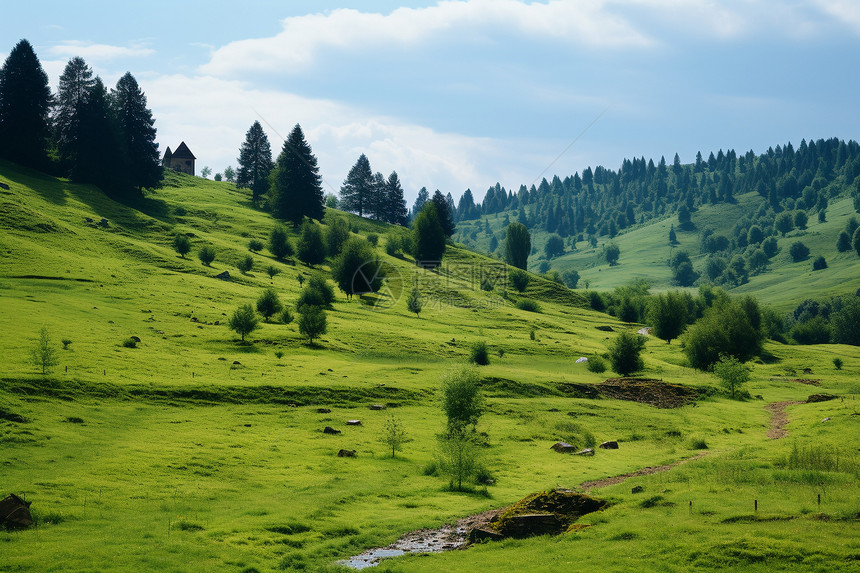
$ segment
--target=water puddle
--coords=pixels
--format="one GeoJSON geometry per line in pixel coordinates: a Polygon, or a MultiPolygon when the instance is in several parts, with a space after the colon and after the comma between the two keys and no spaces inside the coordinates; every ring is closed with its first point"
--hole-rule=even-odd
{"type": "Polygon", "coordinates": [[[337,562],[337,564],[356,569],[363,569],[378,565],[383,559],[400,556],[410,553],[436,553],[464,548],[467,544],[469,531],[475,527],[485,523],[499,511],[494,510],[467,517],[452,525],[446,525],[436,529],[424,529],[411,532],[403,536],[389,546],[371,549],[360,554],[337,562]]]}

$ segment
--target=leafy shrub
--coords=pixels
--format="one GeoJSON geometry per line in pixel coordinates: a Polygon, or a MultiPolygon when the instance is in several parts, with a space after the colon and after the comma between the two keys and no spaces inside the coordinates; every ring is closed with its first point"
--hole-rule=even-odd
{"type": "Polygon", "coordinates": [[[477,341],[471,345],[469,358],[470,362],[480,365],[489,365],[489,354],[487,345],[485,341],[477,341]]]}
{"type": "Polygon", "coordinates": [[[586,364],[587,369],[591,372],[598,373],[602,373],[606,371],[607,367],[606,363],[602,357],[596,355],[589,358],[586,364]]]}
{"type": "Polygon", "coordinates": [[[792,244],[790,248],[789,253],[791,257],[794,262],[798,262],[806,259],[809,255],[809,248],[805,246],[801,241],[797,241],[792,244]]]}
{"type": "Polygon", "coordinates": [[[516,307],[521,310],[538,313],[542,311],[539,305],[536,301],[529,299],[522,299],[517,302],[516,307]]]}
{"type": "Polygon", "coordinates": [[[68,339],[62,339],[61,342],[63,345],[63,350],[67,350],[69,345],[72,343],[72,340],[68,339]]]}
{"type": "Polygon", "coordinates": [[[242,273],[246,273],[253,269],[253,257],[247,255],[237,263],[237,267],[242,273]]]}
{"type": "Polygon", "coordinates": [[[276,357],[276,358],[280,360],[284,355],[284,352],[280,350],[278,350],[274,352],[274,354],[276,357]]]}
{"type": "Polygon", "coordinates": [[[837,248],[838,252],[847,252],[851,250],[851,238],[847,232],[843,230],[838,237],[837,244],[837,248]]]}
{"type": "Polygon", "coordinates": [[[350,230],[345,220],[339,218],[333,220],[327,225],[326,239],[326,243],[329,255],[333,257],[339,254],[344,243],[349,238],[350,230]]]}
{"type": "Polygon", "coordinates": [[[812,344],[826,344],[830,341],[831,331],[830,326],[824,318],[819,315],[803,322],[797,323],[790,332],[790,336],[799,344],[807,345],[812,344]]]}
{"type": "Polygon", "coordinates": [[[273,278],[282,271],[273,265],[268,265],[265,270],[270,279],[274,279],[273,278]]]}
{"type": "Polygon", "coordinates": [[[272,288],[266,288],[257,300],[256,305],[257,311],[263,316],[265,321],[268,322],[271,316],[275,315],[282,310],[283,306],[276,291],[272,288]]]}
{"type": "Polygon", "coordinates": [[[242,342],[245,342],[245,336],[250,333],[259,328],[259,322],[253,308],[250,304],[246,304],[239,307],[229,319],[227,324],[230,329],[240,334],[242,342]]]}
{"type": "Polygon", "coordinates": [[[368,242],[374,247],[378,245],[379,236],[375,233],[371,233],[366,236],[368,242]]]}
{"type": "Polygon", "coordinates": [[[570,270],[562,273],[562,279],[567,287],[571,289],[576,289],[580,278],[578,271],[574,270],[570,270]]]}
{"type": "Polygon", "coordinates": [[[689,449],[701,450],[708,449],[708,446],[706,442],[703,438],[691,438],[689,442],[689,449]]]}
{"type": "Polygon", "coordinates": [[[251,239],[248,244],[248,249],[253,252],[259,252],[264,248],[264,244],[260,240],[256,239],[251,239]]]}
{"type": "Polygon", "coordinates": [[[283,311],[281,312],[280,319],[283,324],[290,324],[294,319],[293,315],[288,307],[284,307],[283,311]]]}
{"type": "Polygon", "coordinates": [[[296,253],[299,260],[310,266],[322,263],[325,259],[326,253],[326,249],[323,238],[322,232],[319,226],[310,221],[306,221],[302,226],[300,238],[298,240],[296,253]]]}
{"type": "Polygon", "coordinates": [[[278,226],[273,229],[270,235],[268,249],[277,259],[282,260],[287,257],[292,255],[294,251],[292,245],[289,240],[286,228],[282,226],[278,226]]]}
{"type": "Polygon", "coordinates": [[[823,256],[818,256],[813,263],[813,269],[814,271],[826,269],[828,266],[826,260],[823,256]]]}
{"type": "Polygon", "coordinates": [[[645,337],[626,331],[622,331],[609,346],[609,359],[613,370],[622,376],[626,376],[643,369],[644,364],[640,354],[645,345],[645,337]]]}
{"type": "Polygon", "coordinates": [[[332,276],[337,283],[339,288],[350,297],[356,294],[378,291],[381,286],[384,273],[375,250],[366,242],[355,236],[346,241],[342,248],[341,253],[337,256],[332,265],[332,276]]]}
{"type": "Polygon", "coordinates": [[[518,292],[524,292],[530,281],[530,277],[528,273],[519,269],[512,269],[508,275],[511,284],[518,292]]]}
{"type": "Polygon", "coordinates": [[[531,342],[536,340],[536,330],[533,326],[530,330],[529,334],[531,342]]]}
{"type": "Polygon", "coordinates": [[[136,348],[137,346],[137,342],[135,339],[131,338],[127,338],[122,342],[122,346],[126,348],[136,348]]]}
{"type": "Polygon", "coordinates": [[[745,365],[732,356],[722,355],[717,363],[713,367],[714,373],[719,379],[724,389],[728,391],[732,399],[736,397],[738,392],[749,379],[749,371],[745,365]]]}
{"type": "Polygon", "coordinates": [[[589,303],[591,308],[599,312],[605,310],[606,306],[602,296],[599,292],[595,291],[589,291],[588,293],[589,303]]]}
{"type": "Polygon", "coordinates": [[[327,332],[327,321],[326,314],[321,306],[305,306],[300,311],[301,315],[298,324],[300,334],[307,337],[310,344],[314,344],[314,339],[319,337],[327,332]]]}
{"type": "Polygon", "coordinates": [[[216,253],[214,247],[207,245],[200,249],[198,256],[199,260],[206,266],[210,266],[216,257],[216,253]]]}
{"type": "Polygon", "coordinates": [[[181,234],[177,234],[174,238],[172,244],[175,251],[183,258],[185,258],[186,253],[190,252],[191,246],[190,241],[186,235],[181,234]]]}
{"type": "Polygon", "coordinates": [[[833,359],[833,363],[834,367],[838,370],[842,370],[843,363],[842,359],[841,359],[837,357],[833,359]]]}
{"type": "Polygon", "coordinates": [[[749,304],[743,304],[741,300],[730,301],[722,300],[715,301],[714,306],[705,311],[704,316],[688,328],[683,337],[685,354],[693,367],[702,370],[706,370],[719,359],[722,354],[734,356],[743,362],[760,353],[763,336],[761,329],[761,312],[751,298],[749,304]]]}

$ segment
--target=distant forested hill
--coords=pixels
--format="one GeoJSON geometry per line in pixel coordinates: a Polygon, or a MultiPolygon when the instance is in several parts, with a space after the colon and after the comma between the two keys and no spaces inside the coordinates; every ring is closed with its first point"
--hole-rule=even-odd
{"type": "MultiPolygon", "coordinates": [[[[562,178],[556,176],[528,189],[523,184],[515,193],[497,185],[489,188],[482,202],[476,204],[470,191],[463,194],[456,211],[458,225],[456,239],[479,250],[497,254],[503,245],[505,224],[515,221],[523,223],[531,230],[533,247],[529,267],[544,272],[551,267],[563,270],[572,266],[562,263],[566,254],[595,248],[631,231],[672,216],[672,225],[662,231],[661,245],[678,244],[676,236],[696,234],[696,247],[691,250],[693,273],[686,265],[679,274],[678,268],[684,257],[675,262],[664,256],[663,267],[670,267],[672,285],[688,286],[706,281],[731,287],[747,283],[750,277],[766,271],[771,260],[781,251],[777,241],[796,229],[803,230],[814,222],[825,222],[830,202],[851,197],[855,211],[860,208],[860,143],[833,139],[778,145],[757,156],[752,150],[740,155],[733,150],[713,152],[706,158],[698,152],[695,163],[682,164],[677,153],[670,165],[663,157],[657,162],[643,158],[624,159],[618,171],[599,166],[562,178]],[[697,213],[710,211],[732,213],[732,218],[718,218],[710,225],[695,222],[708,220],[697,213]],[[744,209],[723,209],[719,206],[737,206],[742,195],[744,209]]],[[[833,254],[837,253],[837,236],[831,241],[833,254]]]]}

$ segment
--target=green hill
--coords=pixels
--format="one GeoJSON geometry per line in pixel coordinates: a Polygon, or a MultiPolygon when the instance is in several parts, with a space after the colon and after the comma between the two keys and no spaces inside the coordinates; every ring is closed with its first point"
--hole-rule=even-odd
{"type": "MultiPolygon", "coordinates": [[[[642,402],[584,397],[580,384],[598,384],[609,376],[588,371],[578,357],[604,353],[615,331],[639,328],[587,309],[581,294],[535,276],[523,294],[501,288],[481,289],[481,278],[498,270],[497,262],[456,245],[437,271],[418,269],[410,259],[386,256],[381,248],[393,228],[329,209],[325,221],[344,217],[355,234],[380,236],[380,258],[386,263],[392,298],[369,296],[349,301],[340,292],[328,314],[329,332],[311,347],[298,332],[296,324],[266,323],[244,343],[224,325],[239,304],[253,303],[266,286],[294,309],[300,277],[330,271],[253,253],[254,269],[242,275],[236,267],[252,238],[264,241],[276,223],[233,186],[169,172],[164,187],[135,205],[121,205],[94,189],[0,162],[0,462],[4,492],[31,500],[38,528],[0,532],[0,570],[190,571],[341,570],[336,561],[375,546],[386,546],[404,533],[513,503],[527,494],[554,486],[580,488],[581,483],[708,454],[667,472],[593,488],[611,507],[580,521],[592,527],[552,539],[511,540],[427,557],[405,556],[380,565],[380,571],[558,570],[573,560],[583,568],[665,570],[667,562],[706,569],[791,567],[850,570],[860,554],[855,536],[859,471],[855,403],[860,364],[857,348],[839,345],[789,347],[768,342],[769,361],[754,363],[749,392],[762,400],[732,401],[715,392],[715,378],[688,368],[678,345],[648,339],[642,376],[700,389],[706,396],[694,405],[662,410],[642,402]],[[435,471],[437,438],[445,423],[436,394],[440,379],[467,358],[472,343],[486,340],[492,364],[480,368],[486,410],[477,428],[486,435],[481,449],[490,484],[468,492],[449,492],[447,478],[435,471]],[[789,406],[788,440],[768,440],[769,404],[830,392],[839,399],[789,406]],[[48,328],[59,363],[43,376],[28,359],[41,327],[48,328]],[[619,440],[620,450],[598,450],[596,456],[560,455],[549,449],[555,441],[619,440]],[[380,440],[384,424],[391,414],[402,422],[411,441],[395,459],[380,440]],[[417,284],[426,304],[419,318],[406,309],[403,291],[417,284]],[[186,259],[170,247],[176,233],[186,233],[194,246],[186,259]],[[200,246],[212,245],[217,251],[210,268],[196,258],[200,246]],[[515,306],[523,298],[538,301],[540,312],[527,312],[515,306]],[[271,280],[263,269],[270,264],[282,271],[271,280]],[[337,456],[339,449],[356,450],[355,458],[337,456]]],[[[621,266],[582,271],[600,277],[622,271],[634,247],[658,231],[646,226],[617,238],[622,249],[621,266]],[[643,236],[629,245],[621,241],[639,231],[643,236]]],[[[642,257],[667,257],[643,247],[642,257]]]]}
{"type": "MultiPolygon", "coordinates": [[[[621,248],[621,255],[618,265],[610,267],[603,256],[603,249],[610,239],[600,241],[595,248],[584,242],[576,243],[576,249],[550,261],[551,268],[560,272],[575,269],[581,276],[580,289],[588,284],[591,289],[609,290],[638,278],[645,278],[658,291],[674,288],[669,260],[676,251],[686,251],[691,257],[695,269],[701,273],[708,255],[701,250],[700,229],[731,229],[742,214],[759,208],[761,200],[758,195],[751,193],[738,197],[738,203],[703,207],[691,216],[696,230],[687,232],[679,229],[677,217],[671,217],[634,227],[611,240],[621,248]],[[673,224],[679,245],[669,246],[668,236],[673,224]]],[[[857,217],[851,198],[841,198],[829,204],[827,222],[810,221],[806,230],[795,229],[783,237],[778,237],[779,253],[769,263],[763,273],[749,277],[749,283],[730,288],[733,292],[753,294],[763,302],[786,311],[807,298],[821,298],[855,292],[860,285],[860,260],[854,251],[838,253],[835,241],[850,217],[857,217]],[[802,241],[810,250],[809,259],[793,263],[788,251],[794,241],[802,241]],[[828,269],[812,272],[812,260],[819,255],[826,256],[828,269]]],[[[546,232],[533,233],[533,244],[542,245],[546,240],[546,232]]],[[[530,260],[530,269],[538,271],[539,262],[530,260]]]]}

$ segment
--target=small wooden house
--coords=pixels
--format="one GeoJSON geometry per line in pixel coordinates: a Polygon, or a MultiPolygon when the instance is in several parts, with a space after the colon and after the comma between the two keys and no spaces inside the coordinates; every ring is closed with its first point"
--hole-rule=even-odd
{"type": "Polygon", "coordinates": [[[195,162],[196,158],[187,146],[183,140],[175,151],[171,151],[170,147],[167,147],[162,162],[163,167],[195,176],[195,162]]]}

